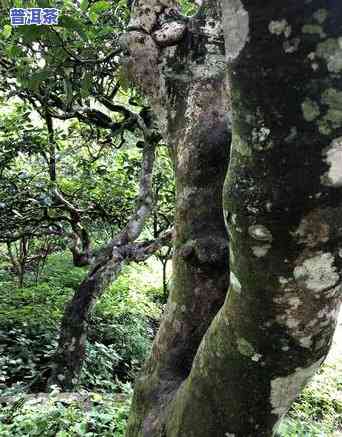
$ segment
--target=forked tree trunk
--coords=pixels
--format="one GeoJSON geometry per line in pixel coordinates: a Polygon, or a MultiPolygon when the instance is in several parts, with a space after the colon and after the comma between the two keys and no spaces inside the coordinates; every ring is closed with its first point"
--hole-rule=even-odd
{"type": "MultiPolygon", "coordinates": [[[[225,292],[220,288],[225,284],[224,262],[213,248],[201,241],[216,241],[220,212],[209,193],[219,193],[223,166],[223,144],[228,147],[228,132],[222,123],[228,97],[221,93],[224,78],[205,82],[204,74],[214,66],[207,58],[213,53],[211,45],[201,44],[201,37],[191,38],[192,46],[185,45],[194,28],[192,19],[173,53],[187,53],[176,65],[178,75],[169,74],[172,68],[160,46],[159,35],[167,29],[155,30],[161,15],[165,14],[165,3],[151,1],[137,3],[128,37],[129,53],[135,64],[133,71],[136,81],[150,98],[155,107],[162,104],[169,112],[168,133],[176,145],[177,168],[177,240],[174,258],[174,280],[165,316],[144,370],[137,381],[127,437],[268,437],[275,434],[280,421],[298,394],[323,361],[329,349],[336,322],[341,293],[342,260],[341,256],[342,180],[342,11],[336,0],[288,0],[281,2],[243,0],[224,0],[222,22],[225,35],[233,113],[233,135],[231,159],[225,186],[224,207],[230,242],[230,287],[223,306],[211,322],[225,292]],[[152,91],[144,83],[142,59],[148,60],[148,52],[154,60],[150,70],[157,79],[152,91]],[[196,67],[203,75],[189,77],[188,71],[196,67]],[[227,139],[213,140],[212,133],[226,134],[227,139]],[[209,327],[197,349],[200,338],[210,323],[209,327]],[[186,77],[190,80],[186,86],[180,81],[186,77]],[[217,110],[218,118],[210,116],[217,110]]],[[[201,8],[207,24],[200,29],[217,29],[220,17],[211,15],[216,6],[210,3],[201,8]]],[[[166,40],[177,41],[169,35],[180,26],[169,22],[166,40]]]]}

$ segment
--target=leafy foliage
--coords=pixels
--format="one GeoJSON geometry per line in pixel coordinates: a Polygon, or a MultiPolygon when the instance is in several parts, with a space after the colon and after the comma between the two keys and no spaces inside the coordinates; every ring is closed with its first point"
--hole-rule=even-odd
{"type": "MultiPolygon", "coordinates": [[[[47,367],[57,345],[59,323],[65,305],[84,274],[82,270],[72,266],[68,253],[54,254],[48,262],[38,285],[32,284],[22,288],[17,288],[5,272],[1,277],[2,296],[0,304],[0,389],[5,393],[13,393],[24,389],[33,382],[38,374],[47,367]]],[[[161,309],[151,300],[156,293],[160,292],[160,287],[148,279],[141,280],[144,266],[129,266],[99,302],[90,321],[87,359],[81,377],[81,386],[88,389],[101,390],[117,390],[119,382],[131,380],[143,362],[150,347],[161,309]]]]}
{"type": "Polygon", "coordinates": [[[86,402],[78,401],[67,403],[59,401],[58,392],[50,397],[48,401],[42,404],[38,402],[23,402],[16,407],[11,405],[1,411],[0,420],[0,437],[25,436],[36,437],[44,435],[44,437],[78,437],[82,436],[91,437],[99,436],[106,437],[123,437],[130,404],[129,398],[121,400],[117,400],[109,397],[104,397],[97,394],[89,394],[89,398],[86,402]]]}
{"type": "Polygon", "coordinates": [[[286,419],[282,422],[279,433],[281,437],[338,437],[342,428],[342,412],[341,389],[341,383],[340,379],[342,367],[342,361],[340,359],[334,363],[325,364],[315,376],[308,386],[304,390],[293,405],[286,419]]]}

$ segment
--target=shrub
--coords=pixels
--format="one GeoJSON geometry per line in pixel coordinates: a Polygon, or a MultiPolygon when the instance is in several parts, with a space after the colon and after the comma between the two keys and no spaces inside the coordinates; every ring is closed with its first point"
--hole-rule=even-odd
{"type": "Polygon", "coordinates": [[[48,401],[42,403],[33,401],[25,402],[23,398],[20,399],[15,403],[3,408],[0,414],[0,437],[15,437],[19,436],[40,437],[82,437],[80,436],[93,437],[97,436],[106,437],[123,437],[130,404],[130,397],[128,392],[123,400],[119,400],[114,397],[106,397],[96,394],[89,394],[85,401],[75,401],[70,403],[60,402],[58,393],[49,397],[48,401]]]}
{"type": "MultiPolygon", "coordinates": [[[[2,291],[0,307],[0,391],[10,393],[25,389],[43,369],[47,367],[56,348],[57,344],[59,326],[65,304],[70,298],[84,275],[84,271],[72,266],[70,257],[63,253],[51,256],[41,277],[41,283],[20,288],[6,278],[2,277],[2,291]]],[[[87,355],[81,376],[81,387],[100,391],[117,389],[117,380],[130,381],[143,362],[150,347],[154,333],[153,329],[161,312],[160,307],[151,301],[152,291],[157,288],[144,275],[148,276],[149,271],[147,266],[128,266],[118,279],[107,291],[97,304],[89,322],[89,340],[87,346],[87,355]]]]}

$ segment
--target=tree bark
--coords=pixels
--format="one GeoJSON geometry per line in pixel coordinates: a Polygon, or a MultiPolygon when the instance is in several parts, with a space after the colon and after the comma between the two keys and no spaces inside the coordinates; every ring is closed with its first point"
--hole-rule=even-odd
{"type": "MultiPolygon", "coordinates": [[[[177,144],[177,241],[174,259],[174,282],[165,316],[143,373],[137,380],[127,437],[223,437],[268,437],[275,434],[279,423],[300,391],[324,360],[330,346],[341,298],[342,259],[340,250],[342,203],[342,88],[341,37],[342,11],[336,1],[313,0],[309,2],[288,0],[278,3],[247,0],[226,0],[223,4],[223,17],[233,110],[233,135],[231,159],[224,191],[224,207],[230,242],[230,287],[226,299],[197,348],[199,342],[224,293],[219,291],[225,273],[214,270],[226,264],[213,257],[213,263],[207,263],[206,275],[211,278],[210,287],[198,274],[201,265],[195,243],[199,230],[206,229],[206,238],[216,234],[211,225],[214,214],[212,210],[214,196],[209,197],[204,185],[214,192],[220,192],[221,169],[207,175],[195,152],[205,139],[213,132],[225,132],[228,144],[228,135],[217,120],[206,124],[208,118],[184,117],[187,107],[183,101],[171,99],[179,115],[168,127],[177,144]],[[188,122],[185,135],[177,137],[174,132],[188,122]],[[193,139],[200,130],[201,140],[196,144],[193,139]],[[217,295],[216,307],[209,298],[217,295]]],[[[188,89],[197,91],[192,104],[220,111],[228,105],[218,97],[219,84],[202,88],[193,77],[188,89]]],[[[211,147],[216,141],[209,140],[205,149],[212,152],[205,158],[222,165],[222,148],[211,147]]],[[[191,67],[190,56],[184,59],[183,72],[191,67]]],[[[206,257],[217,251],[206,248],[206,257]]],[[[158,97],[168,100],[161,91],[158,97]]]]}
{"type": "MultiPolygon", "coordinates": [[[[178,29],[176,23],[161,26],[152,37],[136,30],[140,28],[147,32],[151,26],[149,20],[139,20],[133,12],[133,30],[128,33],[126,44],[130,55],[128,70],[132,78],[149,97],[152,107],[159,116],[160,124],[175,157],[176,177],[176,235],[174,248],[172,285],[163,320],[153,345],[151,354],[141,375],[136,381],[132,412],[127,429],[127,436],[148,435],[161,435],[164,424],[162,417],[164,410],[184,380],[188,377],[197,348],[210,323],[224,301],[228,285],[228,240],[224,223],[222,207],[222,188],[228,165],[230,136],[229,123],[229,98],[227,94],[225,63],[223,52],[224,42],[218,20],[219,14],[216,2],[212,2],[203,9],[202,13],[189,21],[177,47],[174,37],[168,42],[160,35],[171,28],[178,29]],[[152,68],[147,75],[146,68],[152,68]]],[[[159,10],[160,14],[178,15],[156,3],[149,8],[159,10]]],[[[158,23],[164,22],[161,15],[158,23]]]]}

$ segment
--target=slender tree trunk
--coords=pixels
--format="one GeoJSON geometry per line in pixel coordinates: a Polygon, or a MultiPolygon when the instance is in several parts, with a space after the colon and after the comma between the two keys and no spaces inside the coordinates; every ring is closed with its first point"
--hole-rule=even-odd
{"type": "Polygon", "coordinates": [[[9,258],[11,262],[14,274],[17,275],[18,285],[21,289],[24,285],[24,281],[27,259],[27,243],[24,237],[19,240],[18,245],[14,244],[15,252],[14,254],[13,250],[12,243],[7,243],[7,250],[9,258]]]}
{"type": "Polygon", "coordinates": [[[167,272],[167,268],[168,258],[166,255],[166,257],[162,259],[162,277],[163,291],[163,295],[164,303],[167,302],[168,294],[168,287],[167,272]]]}
{"type": "Polygon", "coordinates": [[[152,174],[155,155],[155,146],[146,145],[144,150],[140,186],[140,191],[137,201],[136,211],[129,220],[127,226],[106,246],[96,256],[89,272],[70,302],[66,307],[61,324],[59,343],[52,365],[52,371],[48,381],[48,385],[57,384],[65,390],[71,390],[77,384],[85,354],[88,321],[91,310],[95,303],[97,298],[101,296],[107,287],[119,274],[124,264],[131,259],[144,259],[159,248],[162,243],[157,241],[147,247],[136,246],[132,245],[142,231],[145,221],[151,212],[152,202],[152,174]]]}
{"type": "MultiPolygon", "coordinates": [[[[216,142],[210,140],[205,148],[210,154],[205,156],[200,147],[211,132],[223,132],[219,122],[206,123],[211,107],[220,110],[226,105],[218,96],[219,85],[202,87],[193,79],[188,89],[193,91],[192,105],[209,108],[198,124],[200,110],[192,111],[185,135],[177,138],[177,236],[174,260],[174,281],[166,314],[153,346],[152,354],[137,382],[127,436],[170,437],[269,437],[275,434],[278,424],[302,388],[322,363],[330,347],[341,297],[342,262],[340,253],[342,204],[342,80],[341,45],[342,11],[336,1],[313,0],[309,2],[290,0],[279,3],[232,0],[224,0],[223,17],[233,108],[233,141],[230,165],[225,187],[224,206],[230,241],[230,288],[224,304],[197,348],[198,344],[216,309],[210,296],[219,296],[219,280],[225,273],[215,270],[225,262],[206,264],[205,276],[211,277],[210,286],[197,274],[203,269],[196,252],[198,232],[206,230],[206,242],[215,232],[211,225],[214,216],[219,217],[206,188],[212,193],[220,191],[222,148],[208,147],[216,142]],[[216,174],[208,173],[199,156],[216,163],[216,174]],[[201,139],[196,144],[193,140],[199,131],[201,139]]],[[[174,126],[185,126],[187,106],[174,99],[177,114],[174,126]]],[[[203,252],[208,256],[216,251],[207,247],[203,252]]],[[[188,59],[182,73],[190,68],[188,59]]],[[[154,14],[161,13],[155,5],[154,14]]]]}

